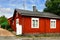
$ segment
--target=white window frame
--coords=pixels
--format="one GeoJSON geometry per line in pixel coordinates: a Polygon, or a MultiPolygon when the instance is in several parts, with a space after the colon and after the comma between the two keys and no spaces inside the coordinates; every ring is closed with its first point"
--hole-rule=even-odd
{"type": "MultiPolygon", "coordinates": [[[[31,28],[39,28],[39,18],[31,18],[31,28]],[[35,20],[35,24],[36,24],[36,20],[38,20],[38,24],[37,27],[35,27],[33,26],[33,20],[35,20]]],[[[35,25],[36,26],[36,25],[35,25]]]]}
{"type": "Polygon", "coordinates": [[[56,28],[56,19],[50,19],[50,24],[50,28],[56,28]],[[51,26],[52,25],[51,21],[55,22],[54,25],[55,26],[51,26]]]}
{"type": "Polygon", "coordinates": [[[16,24],[19,24],[19,19],[16,19],[16,24]]]}

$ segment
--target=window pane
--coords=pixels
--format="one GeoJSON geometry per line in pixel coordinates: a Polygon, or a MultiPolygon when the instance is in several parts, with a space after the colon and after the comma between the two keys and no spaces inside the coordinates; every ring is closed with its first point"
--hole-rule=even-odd
{"type": "Polygon", "coordinates": [[[33,27],[35,27],[35,20],[33,20],[33,27]]]}
{"type": "Polygon", "coordinates": [[[38,24],[38,20],[36,20],[36,23],[35,25],[37,28],[38,24]]]}
{"type": "Polygon", "coordinates": [[[53,25],[55,28],[55,21],[53,21],[53,25]]]}

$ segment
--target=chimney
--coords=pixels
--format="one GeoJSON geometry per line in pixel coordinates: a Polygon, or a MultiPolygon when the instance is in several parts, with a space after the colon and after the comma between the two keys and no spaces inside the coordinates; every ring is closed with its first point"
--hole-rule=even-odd
{"type": "Polygon", "coordinates": [[[36,6],[33,6],[33,12],[37,12],[36,6]]]}

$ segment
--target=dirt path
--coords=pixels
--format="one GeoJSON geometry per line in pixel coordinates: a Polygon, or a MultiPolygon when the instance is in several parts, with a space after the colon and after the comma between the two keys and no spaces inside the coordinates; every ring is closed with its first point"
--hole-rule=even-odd
{"type": "Polygon", "coordinates": [[[7,30],[0,28],[0,36],[15,36],[15,35],[7,30]]]}
{"type": "Polygon", "coordinates": [[[23,37],[19,38],[21,37],[17,37],[12,33],[7,30],[0,28],[0,40],[60,40],[60,37],[38,37],[34,38],[36,37],[33,38],[29,38],[23,37]],[[2,36],[3,36],[3,37],[2,38],[2,36]]]}

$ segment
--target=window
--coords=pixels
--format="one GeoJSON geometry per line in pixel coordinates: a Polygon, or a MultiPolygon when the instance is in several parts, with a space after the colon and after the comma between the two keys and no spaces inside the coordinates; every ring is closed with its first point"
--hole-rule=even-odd
{"type": "Polygon", "coordinates": [[[31,23],[32,28],[39,28],[39,18],[32,18],[31,23]]]}
{"type": "Polygon", "coordinates": [[[19,24],[19,19],[16,19],[16,24],[19,24]]]}
{"type": "Polygon", "coordinates": [[[56,28],[56,20],[55,19],[51,19],[50,22],[50,28],[56,28]]]}
{"type": "Polygon", "coordinates": [[[14,19],[13,21],[13,26],[14,24],[14,19]]]}

